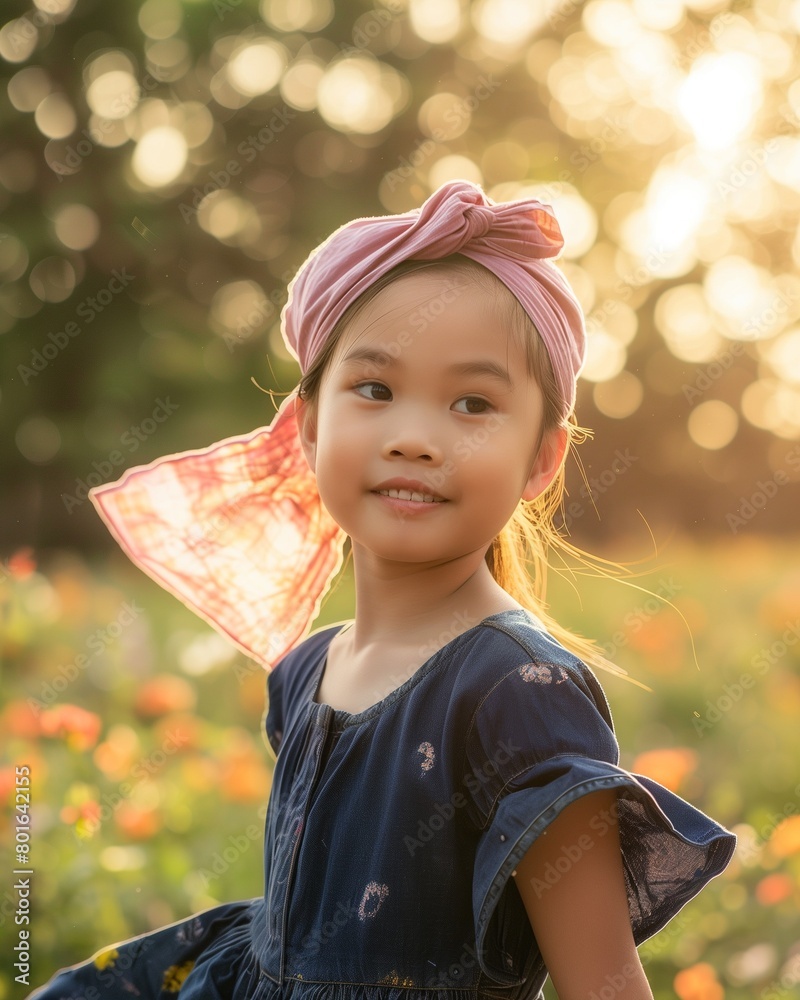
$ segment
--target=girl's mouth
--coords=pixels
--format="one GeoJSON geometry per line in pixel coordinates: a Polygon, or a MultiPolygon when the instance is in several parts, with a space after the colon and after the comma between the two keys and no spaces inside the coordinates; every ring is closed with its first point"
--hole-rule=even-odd
{"type": "Polygon", "coordinates": [[[429,494],[428,495],[407,490],[393,490],[373,491],[374,495],[381,497],[382,501],[397,509],[420,511],[441,506],[449,501],[436,498],[429,494]]]}

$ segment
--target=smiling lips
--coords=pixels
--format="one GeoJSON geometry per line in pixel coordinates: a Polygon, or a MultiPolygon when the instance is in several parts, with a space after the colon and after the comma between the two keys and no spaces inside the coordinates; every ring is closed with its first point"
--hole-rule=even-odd
{"type": "Polygon", "coordinates": [[[436,497],[431,494],[427,494],[405,489],[385,489],[372,491],[377,494],[407,501],[411,501],[428,503],[442,503],[447,502],[442,498],[436,497]]]}

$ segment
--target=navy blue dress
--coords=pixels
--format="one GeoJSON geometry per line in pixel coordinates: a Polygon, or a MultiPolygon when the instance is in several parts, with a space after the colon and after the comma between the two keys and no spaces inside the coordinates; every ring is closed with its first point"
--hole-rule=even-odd
{"type": "Polygon", "coordinates": [[[736,836],[657,782],[621,769],[608,702],[593,672],[552,637],[529,611],[514,609],[492,615],[440,648],[405,682],[367,710],[353,715],[316,702],[329,644],[342,625],[320,629],[288,653],[268,676],[267,737],[277,756],[265,827],[264,894],[253,899],[222,904],[169,926],[107,948],[81,964],[62,970],[30,998],[53,1000],[145,997],[208,1000],[463,1000],[499,996],[513,1000],[539,997],[547,973],[512,873],[532,843],[569,803],[595,790],[614,788],[631,922],[637,945],[659,930],[731,860],[736,836]]]}

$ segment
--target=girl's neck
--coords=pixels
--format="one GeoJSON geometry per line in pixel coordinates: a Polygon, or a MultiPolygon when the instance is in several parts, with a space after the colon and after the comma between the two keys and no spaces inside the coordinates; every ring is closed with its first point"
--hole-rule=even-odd
{"type": "Polygon", "coordinates": [[[379,572],[370,572],[370,559],[363,556],[354,544],[353,548],[356,591],[356,612],[353,624],[345,632],[351,656],[369,655],[379,648],[438,648],[459,634],[479,624],[484,618],[504,610],[522,607],[493,578],[485,561],[485,550],[470,554],[462,559],[429,569],[409,567],[407,571],[391,574],[383,566],[379,572]]]}

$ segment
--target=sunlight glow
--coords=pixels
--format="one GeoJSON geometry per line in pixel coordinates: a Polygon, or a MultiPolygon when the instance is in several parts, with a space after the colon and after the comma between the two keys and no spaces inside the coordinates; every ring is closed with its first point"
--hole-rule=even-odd
{"type": "Polygon", "coordinates": [[[688,422],[688,429],[691,439],[700,446],[708,450],[717,450],[726,446],[735,437],[739,422],[737,413],[730,405],[720,400],[709,400],[699,404],[690,414],[688,422]]]}
{"type": "Polygon", "coordinates": [[[328,67],[318,86],[318,106],[323,118],[333,127],[345,132],[351,131],[366,134],[377,132],[384,128],[407,103],[410,90],[407,79],[391,67],[367,56],[358,55],[339,60],[328,67]]]}
{"type": "Polygon", "coordinates": [[[268,39],[264,39],[244,47],[229,61],[227,68],[229,82],[243,95],[254,96],[268,92],[276,86],[286,65],[286,57],[284,48],[268,39]]]}
{"type": "Polygon", "coordinates": [[[86,101],[95,113],[107,119],[123,119],[137,106],[140,95],[140,88],[134,76],[129,71],[117,69],[102,73],[86,88],[86,101]]]}
{"type": "Polygon", "coordinates": [[[645,213],[650,244],[667,253],[678,249],[688,242],[704,220],[709,202],[709,186],[698,178],[674,168],[661,168],[653,175],[648,189],[645,213]]]}
{"type": "Polygon", "coordinates": [[[415,32],[424,40],[433,44],[441,44],[449,42],[457,35],[461,27],[461,6],[458,0],[411,0],[409,10],[410,22],[415,32]]]}
{"type": "Polygon", "coordinates": [[[694,133],[698,144],[707,149],[718,150],[726,148],[747,132],[762,100],[762,88],[758,62],[754,56],[740,52],[702,55],[694,64],[677,97],[678,107],[694,133]]]}
{"type": "Polygon", "coordinates": [[[528,0],[478,0],[472,10],[473,21],[478,30],[486,39],[505,45],[519,46],[527,42],[532,34],[547,24],[545,3],[532,3],[528,0]]]}
{"type": "Polygon", "coordinates": [[[176,129],[170,126],[160,126],[147,131],[137,144],[132,161],[132,167],[139,178],[150,187],[158,187],[169,183],[179,176],[185,166],[187,158],[187,146],[184,136],[176,129]]]}
{"type": "Polygon", "coordinates": [[[620,374],[627,360],[627,352],[624,346],[615,338],[598,326],[588,330],[586,362],[580,376],[588,381],[601,382],[609,380],[620,374]]]}

